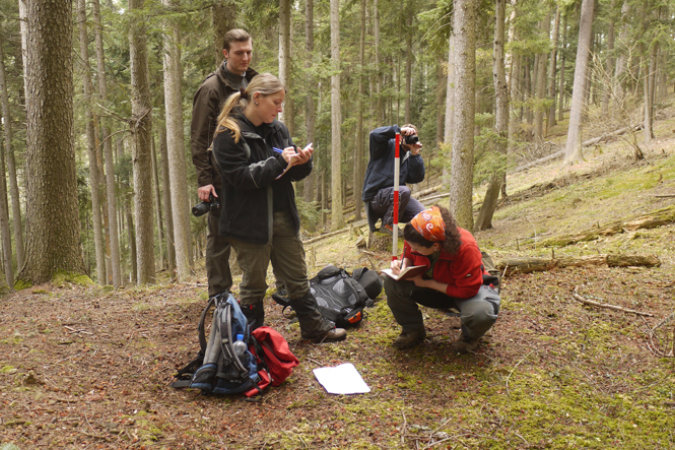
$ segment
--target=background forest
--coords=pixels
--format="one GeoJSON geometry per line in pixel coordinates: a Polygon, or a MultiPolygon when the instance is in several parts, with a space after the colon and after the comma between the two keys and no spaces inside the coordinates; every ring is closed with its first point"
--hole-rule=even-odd
{"type": "Polygon", "coordinates": [[[0,450],[27,448],[629,448],[675,448],[675,56],[674,0],[472,0],[238,0],[0,0],[0,95],[2,119],[0,166],[0,242],[4,285],[0,305],[0,450]],[[197,321],[208,299],[204,266],[205,219],[190,215],[197,189],[189,148],[192,95],[202,81],[221,61],[222,34],[235,25],[253,34],[254,69],[279,74],[290,90],[282,117],[300,146],[312,140],[316,149],[313,175],[296,186],[308,270],[311,276],[330,263],[352,270],[358,267],[381,269],[391,260],[391,236],[376,232],[369,235],[360,198],[369,131],[378,126],[411,122],[419,126],[428,176],[412,190],[424,205],[445,204],[493,258],[502,275],[500,316],[475,352],[463,356],[447,350],[460,333],[460,319],[430,308],[423,309],[427,340],[413,351],[397,351],[391,344],[400,331],[382,294],[344,342],[314,345],[302,340],[298,324],[270,299],[265,300],[266,324],[280,331],[301,362],[286,381],[254,402],[169,388],[176,370],[194,358],[198,348],[197,321]],[[372,392],[348,397],[328,394],[315,378],[312,369],[352,362],[372,392]]]}
{"type": "Polygon", "coordinates": [[[481,200],[472,187],[490,183],[475,228],[489,228],[500,189],[505,196],[504,172],[542,157],[566,155],[568,162],[581,157],[581,141],[618,130],[624,133],[640,159],[640,146],[653,137],[653,117],[672,93],[675,73],[673,3],[668,0],[455,1],[321,0],[293,1],[131,1],[91,0],[41,2],[1,0],[0,34],[3,141],[0,220],[5,278],[11,288],[17,278],[27,283],[45,281],[59,271],[85,273],[100,284],[152,283],[159,270],[185,280],[203,255],[205,221],[187,213],[197,200],[195,174],[189,155],[189,128],[192,95],[203,79],[221,63],[222,34],[232,27],[245,27],[254,37],[254,69],[278,74],[290,90],[282,117],[297,143],[314,142],[316,150],[314,174],[297,188],[306,234],[341,228],[346,221],[358,221],[363,214],[360,193],[368,152],[367,133],[378,125],[414,123],[419,126],[429,173],[422,189],[437,185],[450,195],[450,207],[463,226],[474,227],[473,203],[481,200]],[[594,123],[594,137],[578,135],[582,119],[594,123]],[[552,143],[551,133],[568,133],[567,146],[552,143]]]}

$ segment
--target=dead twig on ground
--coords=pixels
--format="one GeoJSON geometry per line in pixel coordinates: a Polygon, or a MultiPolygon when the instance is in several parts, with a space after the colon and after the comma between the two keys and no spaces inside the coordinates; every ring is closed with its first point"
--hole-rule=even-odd
{"type": "MultiPolygon", "coordinates": [[[[670,346],[670,350],[668,350],[668,343],[666,342],[665,348],[662,350],[657,342],[655,341],[655,337],[657,330],[672,320],[675,316],[675,310],[671,314],[666,317],[660,322],[655,326],[649,330],[648,335],[649,340],[648,341],[647,346],[650,352],[657,356],[662,357],[675,357],[675,326],[673,326],[672,344],[670,346]]],[[[668,338],[666,335],[666,341],[668,338]]]]}
{"type": "Polygon", "coordinates": [[[639,311],[614,305],[603,303],[598,302],[585,298],[577,293],[578,285],[572,294],[573,298],[578,301],[582,303],[602,308],[615,310],[618,311],[635,314],[641,316],[654,317],[654,314],[639,311]]]}

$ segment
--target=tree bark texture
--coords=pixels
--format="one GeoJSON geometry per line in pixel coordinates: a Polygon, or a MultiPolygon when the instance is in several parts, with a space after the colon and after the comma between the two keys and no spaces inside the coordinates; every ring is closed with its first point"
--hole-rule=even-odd
{"type": "MultiPolygon", "coordinates": [[[[189,205],[187,197],[187,173],[185,157],[181,83],[182,66],[180,60],[180,40],[178,24],[170,20],[165,23],[164,44],[164,89],[167,145],[169,164],[169,182],[168,186],[171,194],[171,206],[174,237],[176,272],[177,280],[181,282],[186,281],[191,274],[192,260],[190,246],[190,238],[189,205]]],[[[163,0],[164,6],[172,6],[176,3],[172,0],[163,0]]]]}
{"type": "Polygon", "coordinates": [[[584,99],[588,62],[590,50],[594,3],[594,0],[582,0],[578,44],[575,62],[574,81],[568,131],[565,152],[567,162],[573,162],[581,159],[581,123],[584,107],[584,99]]]}
{"type": "Polygon", "coordinates": [[[132,156],[133,166],[134,193],[135,233],[137,257],[138,284],[146,284],[154,282],[155,277],[153,224],[152,177],[147,175],[152,172],[151,157],[151,112],[152,108],[149,89],[146,28],[142,14],[144,0],[129,0],[129,12],[132,16],[129,33],[132,97],[132,106],[131,133],[133,140],[132,156]]]}
{"type": "Polygon", "coordinates": [[[560,18],[561,14],[560,5],[556,5],[556,9],[553,28],[552,47],[549,60],[548,78],[547,97],[551,102],[551,104],[548,109],[545,134],[548,134],[549,129],[556,124],[555,116],[556,106],[556,78],[557,54],[559,38],[560,18]]]}
{"type": "Polygon", "coordinates": [[[170,178],[169,161],[165,128],[160,127],[159,134],[162,176],[163,184],[162,194],[163,210],[165,211],[166,225],[166,240],[167,268],[172,274],[176,268],[175,257],[174,233],[170,186],[171,186],[170,178]]]}
{"type": "Polygon", "coordinates": [[[495,130],[498,136],[498,140],[495,144],[495,151],[503,157],[503,164],[500,164],[491,177],[475,226],[476,230],[484,230],[492,227],[492,218],[496,209],[502,182],[505,178],[506,166],[507,143],[509,126],[509,112],[508,89],[504,64],[505,32],[505,0],[496,0],[495,33],[493,51],[493,79],[495,91],[495,130]]]}
{"type": "Polygon", "coordinates": [[[354,164],[353,171],[353,181],[352,200],[355,207],[355,220],[361,220],[363,207],[362,208],[361,194],[364,178],[365,133],[363,120],[364,122],[365,96],[365,44],[366,22],[366,16],[367,0],[361,0],[360,19],[359,56],[358,93],[357,99],[358,107],[355,153],[353,155],[354,164]]]}
{"type": "MultiPolygon", "coordinates": [[[[290,81],[291,50],[290,29],[291,23],[290,4],[290,0],[279,0],[279,54],[278,58],[279,66],[279,78],[286,89],[287,93],[290,93],[291,85],[290,81]]],[[[279,120],[284,122],[291,117],[286,110],[279,115],[279,120]]],[[[286,95],[285,108],[291,103],[290,95],[286,95]]],[[[294,131],[289,127],[289,132],[292,136],[294,131]]]]}
{"type": "Polygon", "coordinates": [[[450,186],[450,211],[460,226],[469,230],[473,229],[472,198],[474,151],[475,95],[475,34],[476,0],[459,0],[454,2],[453,34],[454,32],[456,72],[456,86],[454,108],[454,131],[452,150],[452,164],[450,186]]]}
{"type": "Polygon", "coordinates": [[[331,127],[332,131],[331,144],[331,228],[335,230],[344,226],[344,220],[342,208],[342,187],[341,164],[341,131],[342,121],[340,91],[340,53],[339,12],[339,0],[330,0],[330,25],[331,47],[331,61],[333,69],[335,72],[331,77],[331,127]]]}
{"type": "Polygon", "coordinates": [[[102,222],[102,208],[99,170],[97,162],[97,146],[99,139],[97,135],[96,118],[93,109],[93,102],[94,90],[90,74],[87,25],[85,0],[77,0],[80,55],[82,62],[82,82],[85,104],[86,130],[89,165],[88,173],[91,196],[91,203],[95,250],[97,282],[102,285],[106,284],[105,269],[105,252],[102,222]]]}
{"type": "MultiPolygon", "coordinates": [[[[100,125],[103,151],[103,159],[105,168],[106,204],[108,220],[107,228],[110,253],[110,275],[113,287],[116,289],[122,286],[119,238],[119,229],[117,215],[116,192],[112,140],[110,136],[110,129],[103,118],[100,125]]],[[[92,0],[92,6],[95,35],[95,43],[97,64],[98,101],[105,106],[107,99],[107,91],[105,67],[105,59],[103,45],[103,29],[101,21],[99,0],[92,0]]]]}
{"type": "Polygon", "coordinates": [[[27,30],[25,71],[26,87],[31,99],[27,104],[26,194],[27,202],[26,260],[19,274],[20,279],[35,283],[45,282],[58,272],[84,273],[84,268],[80,242],[75,156],[73,142],[73,115],[72,2],[68,0],[29,0],[26,5],[27,30]]]}
{"type": "MultiPolygon", "coordinates": [[[[315,88],[314,78],[311,71],[313,65],[314,45],[314,0],[306,0],[305,13],[305,48],[306,52],[305,63],[305,69],[307,70],[306,81],[305,116],[306,134],[308,142],[314,142],[315,138],[315,101],[314,103],[315,88]]],[[[318,172],[316,165],[310,175],[303,180],[303,197],[306,202],[310,202],[316,199],[317,176],[318,172]]]]}
{"type": "Polygon", "coordinates": [[[4,140],[2,150],[0,150],[0,173],[3,177],[0,181],[0,239],[2,243],[2,258],[5,277],[9,290],[13,289],[14,279],[14,271],[12,263],[12,249],[9,210],[6,180],[5,161],[9,159],[9,155],[12,154],[12,128],[10,112],[4,60],[4,31],[0,22],[0,102],[2,117],[2,126],[4,133],[4,140]]]}
{"type": "Polygon", "coordinates": [[[224,36],[230,29],[235,28],[236,18],[236,8],[234,0],[215,0],[211,8],[211,12],[213,35],[215,67],[219,67],[223,60],[223,51],[224,36]]]}
{"type": "MultiPolygon", "coordinates": [[[[534,115],[534,139],[537,146],[543,141],[544,135],[544,116],[546,112],[544,105],[546,98],[547,64],[548,51],[537,55],[538,57],[537,62],[535,84],[535,97],[536,99],[534,115]]],[[[542,36],[548,41],[550,34],[550,12],[548,12],[541,23],[542,32],[542,36]]]]}

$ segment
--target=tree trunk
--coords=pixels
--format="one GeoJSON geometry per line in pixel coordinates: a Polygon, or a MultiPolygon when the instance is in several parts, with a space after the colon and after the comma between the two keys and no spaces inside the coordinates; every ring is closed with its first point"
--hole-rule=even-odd
{"type": "MultiPolygon", "coordinates": [[[[190,275],[192,263],[190,245],[190,238],[189,205],[187,197],[187,174],[185,156],[181,85],[181,74],[179,25],[174,21],[167,21],[165,25],[164,42],[164,86],[167,146],[169,163],[169,183],[171,195],[171,206],[174,237],[176,272],[177,280],[184,283],[190,275]]],[[[163,0],[164,6],[175,6],[175,0],[163,0]]]]}
{"type": "MultiPolygon", "coordinates": [[[[455,81],[455,74],[456,70],[455,66],[454,53],[455,49],[454,42],[454,33],[451,31],[448,41],[448,50],[447,71],[445,113],[444,130],[444,141],[445,145],[441,151],[450,153],[447,159],[452,159],[452,146],[454,131],[454,120],[455,94],[456,90],[455,81]]],[[[447,164],[444,163],[442,169],[442,181],[445,186],[449,181],[449,174],[447,164]]]]}
{"type": "MultiPolygon", "coordinates": [[[[156,223],[158,235],[158,270],[162,270],[164,267],[164,256],[165,228],[163,224],[162,197],[160,191],[160,182],[157,155],[157,147],[153,136],[151,143],[151,156],[152,166],[153,186],[155,194],[153,197],[155,212],[156,210],[156,223]]],[[[173,272],[171,272],[172,276],[173,279],[173,272]]]]}
{"type": "MultiPolygon", "coordinates": [[[[314,78],[310,72],[313,65],[314,51],[314,19],[313,14],[314,4],[313,0],[306,0],[305,21],[305,34],[306,38],[305,45],[306,54],[305,63],[305,68],[307,71],[305,109],[305,118],[307,142],[314,142],[315,138],[315,111],[314,96],[315,92],[314,85],[314,78]]],[[[316,199],[317,174],[316,165],[311,174],[303,180],[303,197],[306,202],[310,202],[316,199]]]]}
{"type": "MultiPolygon", "coordinates": [[[[279,79],[285,87],[286,92],[290,94],[286,96],[285,105],[286,110],[291,101],[290,96],[291,83],[290,76],[290,67],[291,63],[290,58],[290,27],[291,23],[290,6],[290,0],[279,0],[279,50],[278,54],[279,72],[279,79]]],[[[279,115],[279,120],[283,122],[287,121],[286,118],[290,118],[292,113],[285,111],[279,115]]],[[[289,127],[289,134],[294,134],[289,127]]]]}
{"type": "Polygon", "coordinates": [[[558,47],[560,22],[560,5],[556,5],[556,11],[554,21],[553,37],[551,53],[549,63],[547,96],[552,102],[548,110],[548,117],[547,117],[545,134],[548,134],[549,129],[556,124],[555,116],[556,106],[556,90],[555,92],[556,84],[557,51],[558,47]]]}
{"type": "Polygon", "coordinates": [[[614,50],[615,40],[615,21],[613,20],[614,8],[614,4],[612,4],[612,11],[608,25],[607,42],[607,47],[606,51],[607,55],[606,64],[603,65],[603,69],[601,74],[602,90],[602,95],[601,110],[603,117],[608,117],[610,102],[612,95],[613,67],[615,64],[614,50]]]}
{"type": "Polygon", "coordinates": [[[654,99],[655,85],[656,63],[658,55],[658,42],[655,42],[652,46],[651,51],[644,56],[645,75],[643,84],[644,88],[644,120],[643,131],[644,141],[647,143],[655,137],[653,129],[654,115],[654,99]]]}
{"type": "Polygon", "coordinates": [[[344,223],[342,200],[341,152],[341,130],[342,122],[340,92],[340,54],[339,11],[339,0],[330,0],[330,26],[331,48],[331,63],[334,73],[331,77],[331,127],[332,131],[331,146],[331,229],[335,230],[342,227],[344,223]]]}
{"type": "Polygon", "coordinates": [[[379,0],[373,0],[373,25],[374,47],[375,69],[375,87],[376,100],[375,111],[375,119],[380,123],[386,123],[385,104],[382,95],[383,78],[381,73],[380,34],[379,5],[379,0]]]}
{"type": "Polygon", "coordinates": [[[213,35],[215,63],[215,67],[219,67],[223,60],[223,51],[224,36],[230,29],[235,28],[236,20],[236,8],[235,3],[231,0],[218,0],[213,2],[211,9],[212,27],[214,35],[213,35]]]}
{"type": "Polygon", "coordinates": [[[26,200],[27,207],[26,260],[17,278],[34,283],[45,282],[58,272],[83,273],[84,269],[80,240],[75,156],[73,142],[73,114],[72,3],[67,0],[47,2],[32,0],[26,4],[27,31],[25,71],[26,91],[30,93],[31,100],[27,102],[26,200]]]}
{"type": "Polygon", "coordinates": [[[508,90],[506,80],[504,62],[505,32],[505,0],[497,0],[495,15],[495,32],[493,56],[493,77],[495,92],[495,130],[499,137],[495,145],[495,150],[503,159],[503,164],[501,161],[491,178],[487,191],[476,222],[476,230],[482,230],[492,228],[492,218],[495,212],[502,182],[505,177],[509,115],[508,90]]]}
{"type": "Polygon", "coordinates": [[[87,33],[85,0],[77,0],[80,49],[80,56],[83,66],[82,83],[85,102],[86,131],[89,162],[89,180],[91,195],[91,205],[94,236],[97,282],[102,285],[106,284],[105,269],[105,253],[101,214],[102,208],[100,193],[100,180],[97,159],[97,153],[96,149],[99,139],[97,135],[96,118],[93,109],[93,86],[89,70],[88,33],[87,33]]]}
{"type": "Polygon", "coordinates": [[[565,52],[562,51],[566,47],[567,43],[567,13],[565,12],[563,16],[562,34],[561,56],[560,71],[559,85],[558,90],[559,95],[558,104],[558,121],[563,121],[563,113],[565,97],[565,52]]]}
{"type": "Polygon", "coordinates": [[[452,149],[452,162],[450,190],[450,210],[459,225],[466,229],[473,230],[472,201],[474,132],[475,90],[475,44],[476,0],[455,0],[453,27],[455,49],[456,75],[456,84],[454,120],[455,128],[452,149]]]}
{"type": "Polygon", "coordinates": [[[364,119],[365,79],[365,44],[366,22],[366,12],[367,4],[366,0],[361,0],[360,23],[359,56],[358,93],[357,98],[358,105],[356,139],[355,151],[353,156],[354,160],[353,175],[353,201],[355,208],[355,216],[354,220],[360,220],[362,216],[362,207],[361,194],[364,178],[365,133],[363,123],[364,119]]]}
{"type": "Polygon", "coordinates": [[[150,99],[145,24],[140,12],[144,5],[144,0],[129,0],[129,6],[131,18],[129,33],[131,83],[132,89],[132,110],[131,133],[133,140],[132,158],[133,164],[134,200],[137,259],[138,284],[153,283],[155,279],[152,188],[151,177],[147,176],[152,171],[150,146],[151,132],[151,115],[152,107],[150,99]]]}
{"type": "MultiPolygon", "coordinates": [[[[547,64],[547,53],[542,53],[538,55],[537,62],[535,84],[535,96],[534,133],[534,140],[536,145],[540,145],[543,141],[544,135],[544,116],[546,112],[544,105],[546,98],[547,64]]],[[[550,35],[550,10],[542,21],[542,34],[547,41],[550,35]]]]}
{"type": "MultiPolygon", "coordinates": [[[[110,136],[110,132],[105,120],[101,120],[101,130],[105,169],[106,201],[108,220],[108,235],[110,246],[110,262],[112,285],[116,289],[122,286],[119,239],[119,230],[117,217],[116,194],[112,140],[110,136]]],[[[95,43],[97,58],[97,75],[99,103],[105,104],[107,99],[107,90],[105,72],[105,61],[102,35],[103,29],[100,16],[100,5],[98,0],[92,0],[95,37],[95,43]]]]}
{"type": "Polygon", "coordinates": [[[166,240],[167,268],[170,273],[174,273],[176,266],[174,239],[173,217],[171,199],[171,188],[167,139],[165,129],[160,127],[159,133],[162,176],[163,182],[162,196],[163,208],[165,212],[166,224],[166,240]]]}
{"type": "Polygon", "coordinates": [[[624,76],[627,66],[627,61],[629,50],[632,45],[630,34],[629,16],[631,12],[629,0],[624,0],[621,9],[621,27],[615,47],[617,55],[615,63],[613,82],[614,86],[613,89],[615,93],[615,102],[621,110],[624,105],[625,85],[624,76]]]}
{"type": "Polygon", "coordinates": [[[0,235],[2,243],[2,258],[5,276],[8,288],[12,291],[14,282],[14,270],[12,264],[12,257],[11,234],[9,220],[9,211],[7,199],[7,191],[5,169],[5,159],[9,160],[10,154],[12,154],[12,129],[5,69],[4,60],[4,31],[0,21],[0,93],[2,120],[2,127],[4,130],[4,145],[0,151],[0,173],[3,177],[0,181],[0,235]]]}
{"type": "Polygon", "coordinates": [[[406,51],[405,58],[405,86],[404,119],[404,123],[411,123],[411,108],[412,86],[412,67],[414,56],[413,51],[413,40],[412,42],[413,32],[412,25],[414,12],[410,11],[408,7],[410,0],[408,2],[404,3],[406,12],[405,26],[407,30],[405,34],[405,47],[406,51]]]}
{"type": "Polygon", "coordinates": [[[574,80],[569,125],[565,150],[566,155],[565,160],[569,163],[574,162],[582,158],[581,149],[581,123],[584,107],[584,94],[587,74],[588,58],[590,50],[591,36],[593,18],[594,0],[582,0],[578,44],[575,63],[574,80]]]}

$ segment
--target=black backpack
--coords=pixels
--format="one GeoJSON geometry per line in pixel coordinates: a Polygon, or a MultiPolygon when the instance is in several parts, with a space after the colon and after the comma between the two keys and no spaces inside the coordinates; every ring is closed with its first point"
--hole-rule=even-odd
{"type": "MultiPolygon", "coordinates": [[[[343,269],[331,264],[319,271],[316,276],[309,280],[311,293],[316,299],[318,308],[324,318],[332,322],[339,327],[346,327],[356,325],[363,319],[363,308],[371,305],[382,289],[382,281],[377,273],[366,268],[357,269],[352,277],[343,269]]],[[[278,293],[271,295],[277,303],[285,307],[290,306],[290,300],[278,293]]]]}

